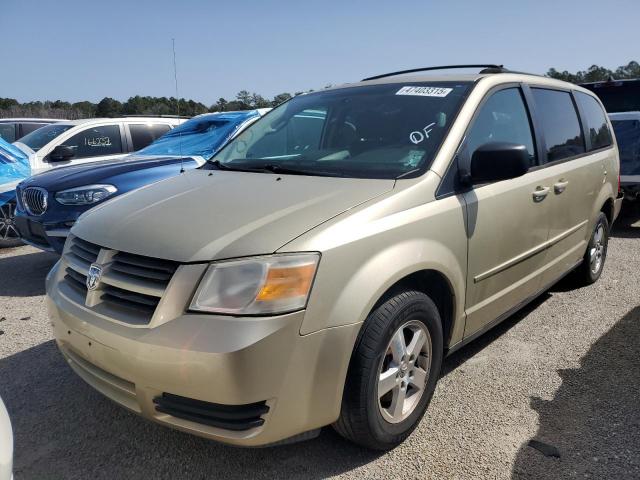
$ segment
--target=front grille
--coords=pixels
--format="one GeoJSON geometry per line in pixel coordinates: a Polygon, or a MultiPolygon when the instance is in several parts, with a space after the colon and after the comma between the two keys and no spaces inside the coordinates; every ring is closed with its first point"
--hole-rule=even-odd
{"type": "Polygon", "coordinates": [[[73,298],[82,295],[78,300],[101,314],[118,321],[138,326],[148,325],[170,281],[178,267],[178,263],[135,254],[111,250],[76,237],[71,236],[64,255],[66,266],[64,281],[74,292],[73,298]],[[87,290],[86,281],[92,263],[102,267],[102,272],[94,290],[87,290]]]}
{"type": "Polygon", "coordinates": [[[67,267],[65,270],[65,279],[70,286],[81,293],[85,293],[85,295],[87,291],[86,280],[86,276],[76,271],[71,268],[67,267]]]}
{"type": "Polygon", "coordinates": [[[222,405],[189,398],[163,392],[162,396],[154,398],[156,411],[186,420],[223,429],[237,431],[243,431],[262,426],[265,421],[263,417],[270,410],[265,401],[242,405],[222,405]]]}
{"type": "Polygon", "coordinates": [[[113,286],[107,285],[103,288],[102,301],[111,302],[118,305],[138,312],[142,315],[150,318],[153,314],[161,298],[130,291],[113,286]]]}
{"type": "Polygon", "coordinates": [[[97,261],[97,258],[100,251],[100,247],[91,243],[85,241],[75,236],[68,252],[71,254],[78,260],[84,264],[88,266],[97,261]]]}
{"type": "Polygon", "coordinates": [[[21,191],[21,203],[24,208],[30,215],[39,216],[43,214],[47,210],[48,198],[48,191],[39,187],[27,187],[21,191]]]}

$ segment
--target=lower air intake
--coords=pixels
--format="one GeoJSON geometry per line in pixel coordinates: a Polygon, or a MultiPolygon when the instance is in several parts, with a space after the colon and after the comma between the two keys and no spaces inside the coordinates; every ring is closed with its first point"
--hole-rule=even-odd
{"type": "Polygon", "coordinates": [[[189,398],[163,392],[162,396],[154,398],[155,407],[158,412],[168,414],[174,417],[222,429],[236,431],[243,431],[262,426],[264,422],[262,416],[270,411],[265,401],[243,405],[222,405],[189,398]]]}

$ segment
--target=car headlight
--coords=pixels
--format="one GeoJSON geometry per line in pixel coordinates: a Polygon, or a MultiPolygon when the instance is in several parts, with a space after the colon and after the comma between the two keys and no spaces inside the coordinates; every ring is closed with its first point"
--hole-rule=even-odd
{"type": "Polygon", "coordinates": [[[88,185],[61,191],[55,194],[55,199],[60,203],[66,205],[87,205],[99,202],[110,196],[118,190],[114,185],[88,185]]]}
{"type": "Polygon", "coordinates": [[[318,253],[305,253],[301,254],[281,254],[212,263],[208,268],[198,287],[190,306],[191,310],[234,315],[269,315],[287,313],[305,308],[315,275],[320,256],[318,253]]]}

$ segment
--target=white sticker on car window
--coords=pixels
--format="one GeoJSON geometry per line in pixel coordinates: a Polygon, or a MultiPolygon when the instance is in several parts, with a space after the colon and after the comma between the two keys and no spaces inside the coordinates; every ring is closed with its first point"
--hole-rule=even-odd
{"type": "Polygon", "coordinates": [[[439,97],[445,97],[454,89],[450,88],[439,87],[421,86],[405,86],[396,92],[396,95],[411,95],[416,96],[439,97]]]}

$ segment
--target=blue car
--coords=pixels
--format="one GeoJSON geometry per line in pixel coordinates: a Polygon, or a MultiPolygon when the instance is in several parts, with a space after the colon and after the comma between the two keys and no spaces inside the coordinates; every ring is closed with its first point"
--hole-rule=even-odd
{"type": "Polygon", "coordinates": [[[15,246],[19,245],[20,242],[14,219],[15,201],[15,190],[17,183],[30,176],[30,164],[27,155],[15,146],[0,138],[0,248],[15,246]]]}
{"type": "Polygon", "coordinates": [[[144,186],[179,174],[183,171],[201,166],[227,142],[248,125],[264,114],[268,109],[206,114],[195,117],[170,131],[145,148],[120,160],[59,168],[33,176],[21,182],[16,189],[17,204],[15,222],[21,238],[24,242],[44,250],[61,253],[70,229],[81,214],[103,201],[144,186]]]}

